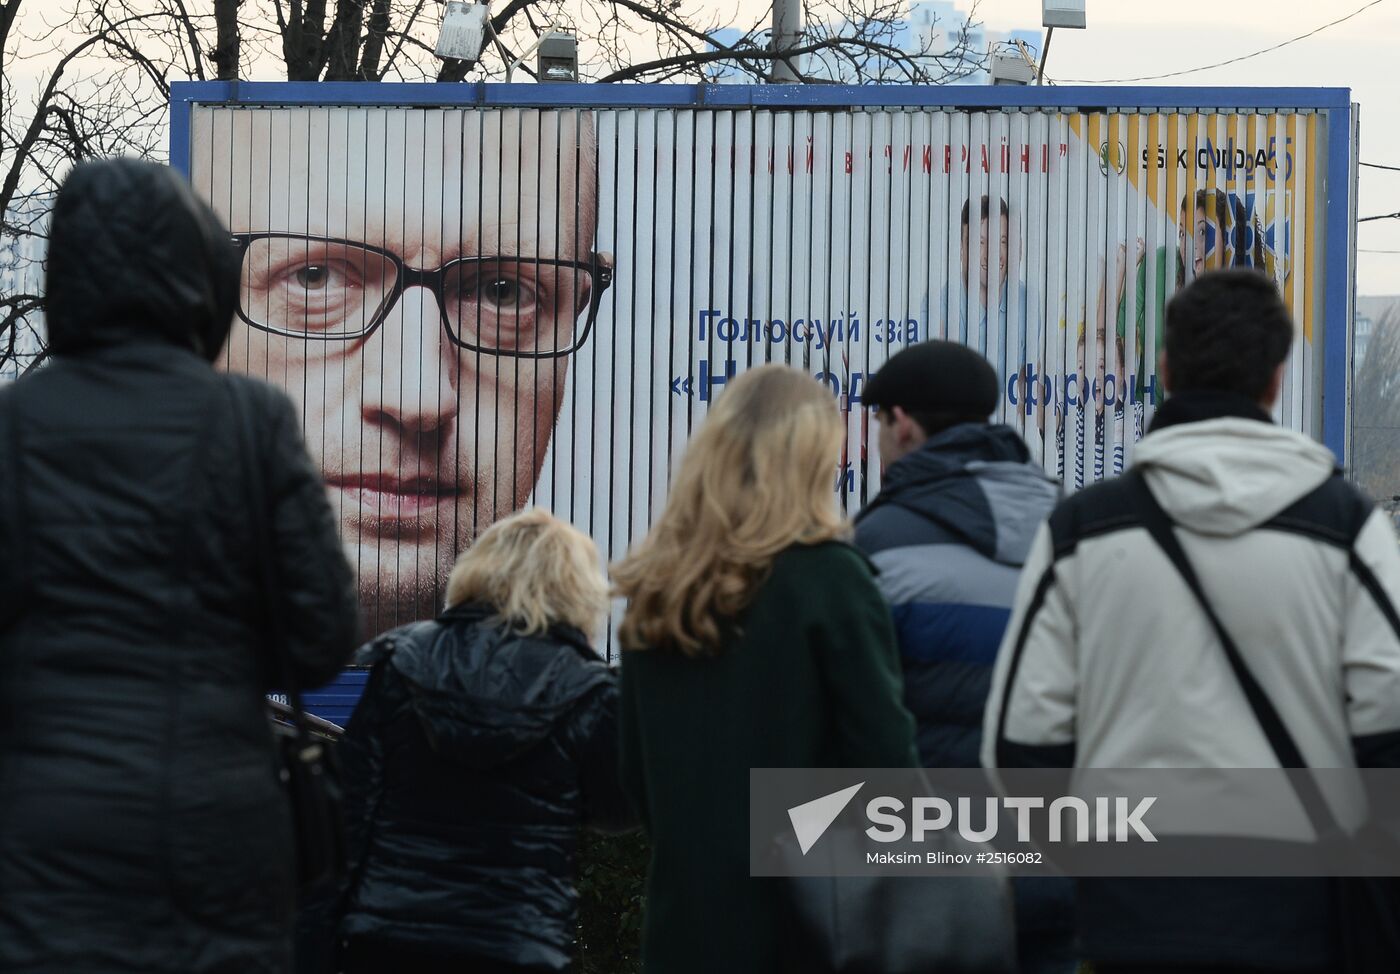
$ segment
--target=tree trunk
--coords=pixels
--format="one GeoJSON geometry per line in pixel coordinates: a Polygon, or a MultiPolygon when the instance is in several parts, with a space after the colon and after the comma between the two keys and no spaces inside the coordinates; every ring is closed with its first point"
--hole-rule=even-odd
{"type": "Polygon", "coordinates": [[[337,0],[335,18],[325,44],[325,58],[326,66],[324,81],[348,81],[357,79],[357,64],[358,44],[363,18],[364,0],[337,0]]]}
{"type": "Polygon", "coordinates": [[[240,64],[240,34],[237,16],[238,12],[239,0],[215,0],[214,8],[216,28],[216,45],[210,56],[216,68],[216,79],[222,81],[238,80],[240,64]]]}
{"type": "Polygon", "coordinates": [[[326,0],[307,0],[302,23],[302,41],[300,54],[302,61],[303,80],[318,80],[324,65],[322,55],[326,33],[325,21],[326,13],[326,0]]]}
{"type": "Polygon", "coordinates": [[[383,54],[385,38],[390,26],[389,15],[389,0],[372,0],[371,10],[359,75],[362,80],[378,80],[381,59],[383,54]]]}

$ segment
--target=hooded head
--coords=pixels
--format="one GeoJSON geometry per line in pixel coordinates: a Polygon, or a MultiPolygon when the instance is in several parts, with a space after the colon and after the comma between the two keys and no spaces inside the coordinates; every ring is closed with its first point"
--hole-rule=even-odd
{"type": "Polygon", "coordinates": [[[85,162],[74,168],[59,192],[52,217],[47,263],[46,316],[51,351],[61,355],[79,355],[88,350],[136,341],[159,341],[186,348],[213,362],[225,343],[237,305],[239,264],[231,238],[212,210],[167,166],[130,159],[85,162]]]}

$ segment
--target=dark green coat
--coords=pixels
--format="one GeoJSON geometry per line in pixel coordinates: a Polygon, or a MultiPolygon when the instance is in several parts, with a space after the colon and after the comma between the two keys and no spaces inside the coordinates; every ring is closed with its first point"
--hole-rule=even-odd
{"type": "Polygon", "coordinates": [[[869,562],[846,544],[791,547],[778,556],[770,575],[738,622],[739,633],[714,657],[692,658],[666,650],[627,651],[623,654],[622,753],[624,781],[651,838],[652,850],[644,926],[644,970],[650,974],[770,972],[778,970],[785,932],[779,928],[776,880],[749,878],[748,769],[755,767],[916,767],[913,719],[903,706],[900,670],[890,610],[876,587],[869,562]]]}

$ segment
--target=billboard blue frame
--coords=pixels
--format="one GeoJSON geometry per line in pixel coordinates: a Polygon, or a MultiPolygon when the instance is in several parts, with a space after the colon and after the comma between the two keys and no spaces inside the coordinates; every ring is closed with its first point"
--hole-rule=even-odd
{"type": "Polygon", "coordinates": [[[402,106],[598,108],[743,108],[834,109],[898,107],[966,110],[1027,109],[1086,111],[1123,109],[1170,111],[1312,110],[1325,115],[1327,126],[1327,169],[1322,187],[1327,216],[1323,308],[1322,440],[1344,464],[1350,447],[1350,338],[1354,290],[1354,189],[1355,183],[1354,108],[1348,88],[1165,87],[817,85],[656,85],[229,81],[225,82],[176,82],[171,85],[170,162],[177,170],[189,175],[191,110],[196,103],[227,106],[402,106]]]}

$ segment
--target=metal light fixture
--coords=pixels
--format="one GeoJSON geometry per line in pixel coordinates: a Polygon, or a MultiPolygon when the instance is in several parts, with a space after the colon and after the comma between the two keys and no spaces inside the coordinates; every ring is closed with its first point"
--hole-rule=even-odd
{"type": "Polygon", "coordinates": [[[540,38],[538,49],[537,76],[540,81],[569,82],[578,82],[578,67],[577,40],[573,34],[559,31],[548,31],[540,38]]]}
{"type": "Polygon", "coordinates": [[[1036,81],[1036,68],[1033,62],[1029,62],[1021,50],[1015,47],[998,46],[989,51],[989,60],[991,81],[992,85],[1030,85],[1036,81]]]}
{"type": "Polygon", "coordinates": [[[488,11],[487,5],[483,3],[470,4],[459,0],[448,0],[434,54],[439,58],[478,61],[485,39],[488,11]]]}
{"type": "Polygon", "coordinates": [[[541,82],[575,82],[579,80],[576,36],[568,31],[547,30],[517,58],[506,67],[505,80],[511,82],[514,70],[533,54],[537,55],[537,80],[541,82]]]}
{"type": "Polygon", "coordinates": [[[1050,28],[1060,27],[1078,29],[1086,29],[1086,0],[1043,0],[1043,26],[1050,28]]]}

